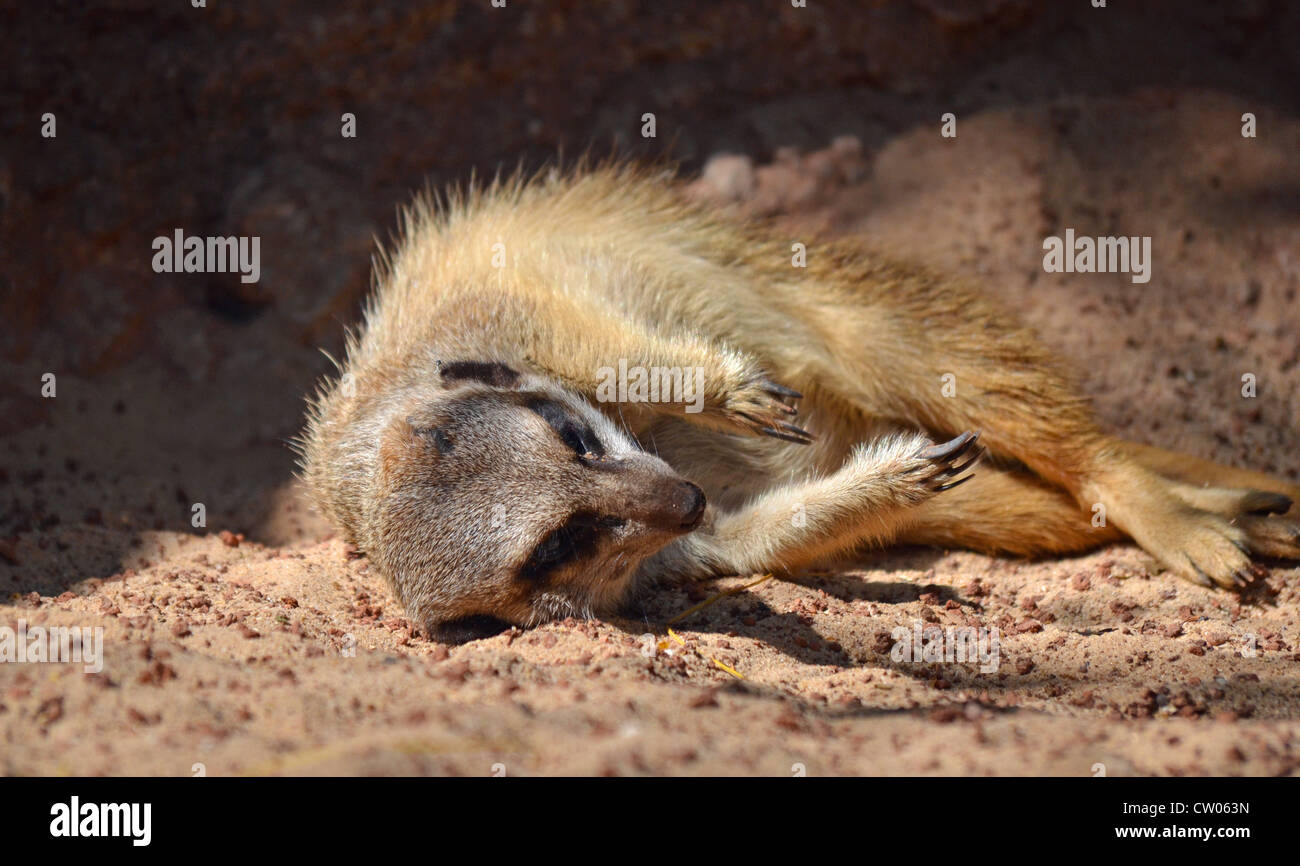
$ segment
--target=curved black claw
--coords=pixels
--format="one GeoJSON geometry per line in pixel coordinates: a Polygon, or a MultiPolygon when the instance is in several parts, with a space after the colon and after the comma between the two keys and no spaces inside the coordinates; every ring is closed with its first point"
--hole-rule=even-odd
{"type": "Polygon", "coordinates": [[[927,479],[926,485],[935,492],[942,492],[956,487],[973,478],[973,474],[961,474],[974,467],[983,457],[986,451],[977,444],[979,436],[977,432],[968,431],[946,442],[928,446],[917,452],[917,457],[935,464],[936,471],[927,479]]]}
{"type": "Polygon", "coordinates": [[[967,431],[949,441],[925,447],[916,453],[917,457],[928,460],[945,460],[950,463],[973,446],[979,438],[980,433],[967,431]]]}
{"type": "Polygon", "coordinates": [[[938,479],[954,478],[980,462],[987,452],[982,448],[977,448],[973,454],[963,462],[959,464],[953,464],[949,468],[937,473],[934,477],[938,479]]]}
{"type": "Polygon", "coordinates": [[[970,480],[976,476],[972,473],[954,481],[930,487],[934,492],[941,492],[950,490],[970,480]]]}
{"type": "Polygon", "coordinates": [[[813,436],[801,428],[779,421],[777,427],[761,427],[761,432],[768,436],[800,444],[810,444],[813,440],[813,436]]]}
{"type": "Polygon", "coordinates": [[[784,397],[796,399],[802,399],[804,395],[796,390],[787,387],[768,379],[763,379],[760,386],[771,393],[784,397]]]}
{"type": "Polygon", "coordinates": [[[776,383],[760,374],[747,380],[744,386],[730,396],[726,412],[734,419],[741,419],[750,432],[800,444],[807,444],[813,441],[813,436],[800,427],[782,420],[782,416],[794,416],[799,413],[792,401],[803,397],[799,392],[776,383]]]}
{"type": "Polygon", "coordinates": [[[1215,584],[1201,567],[1190,557],[1184,554],[1185,558],[1196,574],[1196,579],[1192,581],[1208,588],[1213,588],[1215,584]]]}

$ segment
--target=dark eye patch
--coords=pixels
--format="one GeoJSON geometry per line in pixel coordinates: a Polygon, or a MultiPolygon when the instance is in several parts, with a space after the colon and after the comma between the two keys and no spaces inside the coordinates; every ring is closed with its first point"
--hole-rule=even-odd
{"type": "Polygon", "coordinates": [[[592,430],[565,407],[556,401],[543,398],[529,399],[525,404],[527,408],[544,419],[565,444],[576,454],[580,456],[591,454],[602,457],[605,453],[605,449],[592,430]]]}
{"type": "Polygon", "coordinates": [[[435,624],[429,630],[431,638],[440,642],[457,644],[490,637],[510,628],[510,624],[500,619],[487,615],[469,615],[457,619],[435,624]]]}
{"type": "Polygon", "coordinates": [[[563,566],[582,559],[594,553],[602,536],[610,530],[624,524],[621,518],[605,517],[580,511],[571,516],[562,526],[551,532],[540,541],[519,572],[520,579],[535,583],[542,583],[550,573],[563,566]]]}
{"type": "Polygon", "coordinates": [[[446,385],[462,381],[476,381],[493,387],[506,389],[515,387],[519,380],[519,374],[511,368],[498,362],[464,361],[439,362],[438,366],[442,380],[446,385]]]}

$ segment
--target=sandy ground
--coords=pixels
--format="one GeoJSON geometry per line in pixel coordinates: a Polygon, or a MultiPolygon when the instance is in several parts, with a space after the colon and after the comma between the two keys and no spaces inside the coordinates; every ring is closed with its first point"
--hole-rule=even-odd
{"type": "MultiPolygon", "coordinates": [[[[368,562],[334,537],[284,483],[250,502],[213,503],[208,532],[149,528],[147,514],[186,507],[198,497],[178,489],[116,491],[135,506],[93,505],[69,519],[42,517],[51,501],[113,503],[116,480],[94,454],[97,427],[137,423],[141,453],[168,453],[121,396],[68,379],[51,411],[80,413],[78,424],[37,425],[8,436],[10,508],[38,515],[0,548],[0,582],[15,592],[0,608],[0,622],[103,627],[106,665],[93,676],[71,665],[0,665],[0,769],[7,774],[1296,774],[1300,770],[1300,570],[1273,565],[1240,597],[1174,580],[1132,545],[1076,558],[1030,563],[949,551],[901,550],[866,556],[860,569],[740,588],[754,577],[654,592],[618,621],[568,621],[455,647],[429,642],[415,631],[368,562]],[[890,632],[919,623],[999,629],[1000,659],[996,671],[972,663],[895,661],[890,632]],[[79,437],[90,460],[49,462],[79,437]],[[718,590],[740,591],[666,626],[718,590]]],[[[1300,126],[1293,118],[1262,114],[1267,138],[1244,140],[1236,132],[1243,104],[1203,91],[1137,93],[1067,107],[990,110],[962,120],[957,140],[918,127],[871,154],[843,140],[813,154],[783,153],[758,168],[744,158],[714,160],[695,189],[734,201],[741,211],[776,215],[794,240],[818,230],[868,235],[881,245],[982,280],[1074,362],[1113,430],[1295,478],[1298,470],[1300,226],[1294,211],[1300,126]],[[1154,236],[1154,279],[1142,286],[1117,275],[1049,275],[1041,271],[1041,237],[1073,227],[1081,233],[1154,236]],[[1123,128],[1126,140],[1177,142],[1177,160],[1155,149],[1079,170],[1096,158],[1089,122],[1123,128]],[[1239,396],[1239,377],[1255,373],[1260,396],[1239,396]],[[1087,206],[1105,191],[1104,213],[1087,206]]],[[[243,430],[225,445],[247,451],[253,468],[283,445],[243,430]]],[[[134,387],[176,387],[176,378],[140,366],[134,387]]],[[[237,499],[245,483],[229,477],[211,483],[237,499]]],[[[197,438],[207,393],[193,395],[197,438]]]]}
{"type": "Polygon", "coordinates": [[[1062,774],[1296,774],[1300,769],[1300,569],[1265,562],[1244,594],[1204,590],[1163,574],[1132,545],[1035,563],[929,549],[869,554],[852,570],[752,585],[756,575],[651,593],[616,621],[564,622],[451,648],[417,635],[380,579],[300,499],[286,442],[301,425],[302,400],[365,294],[370,253],[413,188],[618,141],[632,153],[658,154],[672,140],[699,195],[770,218],[817,255],[816,233],[849,234],[983,283],[1073,363],[1105,426],[1124,435],[1297,480],[1300,471],[1300,108],[1294,47],[1300,13],[1284,4],[1153,1],[1138,8],[1009,0],[819,0],[800,12],[739,1],[509,4],[315,3],[217,4],[207,13],[140,0],[17,7],[9,59],[17,86],[0,91],[0,622],[103,628],[103,673],[65,664],[0,664],[0,772],[8,774],[1062,774]],[[191,233],[261,236],[262,282],[150,271],[149,240],[181,226],[191,233]],[[1079,234],[1152,236],[1153,278],[1043,272],[1041,240],[1072,228],[1079,234]],[[918,624],[999,630],[998,666],[893,659],[892,632],[918,624]],[[33,124],[47,110],[59,114],[58,139],[37,138],[33,124]],[[641,112],[658,113],[661,140],[639,140],[641,112]],[[356,111],[361,135],[340,139],[339,112],[356,111]],[[957,113],[957,139],[940,138],[938,117],[957,113]],[[1257,115],[1258,138],[1241,138],[1242,113],[1257,115]],[[40,397],[42,375],[53,372],[58,396],[40,397]],[[1258,396],[1242,398],[1242,375],[1254,375],[1258,396]],[[688,615],[716,591],[738,591],[688,615]]]}

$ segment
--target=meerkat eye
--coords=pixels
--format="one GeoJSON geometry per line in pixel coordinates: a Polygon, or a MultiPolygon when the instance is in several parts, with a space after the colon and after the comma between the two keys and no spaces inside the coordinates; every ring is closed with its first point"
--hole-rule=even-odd
{"type": "Polygon", "coordinates": [[[605,448],[589,427],[579,419],[575,417],[561,404],[551,400],[537,399],[527,402],[527,407],[546,421],[563,442],[577,455],[581,457],[589,456],[600,457],[605,456],[605,448]]]}

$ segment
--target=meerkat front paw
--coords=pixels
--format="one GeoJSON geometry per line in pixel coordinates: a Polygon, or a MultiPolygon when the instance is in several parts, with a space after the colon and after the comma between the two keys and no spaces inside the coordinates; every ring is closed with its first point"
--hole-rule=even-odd
{"type": "Polygon", "coordinates": [[[786,420],[796,415],[797,411],[794,401],[802,398],[802,394],[775,382],[763,375],[759,374],[750,377],[727,393],[721,412],[731,423],[747,432],[771,437],[800,444],[808,444],[814,440],[811,434],[786,420]]]}
{"type": "Polygon", "coordinates": [[[962,475],[984,456],[985,450],[978,445],[979,433],[967,431],[946,442],[927,446],[916,452],[915,457],[922,462],[913,472],[919,476],[920,483],[932,492],[940,492],[951,489],[971,479],[974,473],[962,475]]]}
{"type": "Polygon", "coordinates": [[[848,488],[850,496],[873,502],[877,507],[884,501],[901,508],[915,506],[960,485],[974,476],[969,472],[984,455],[977,433],[965,432],[951,440],[937,444],[922,433],[895,434],[857,446],[843,476],[851,482],[848,488]]]}

